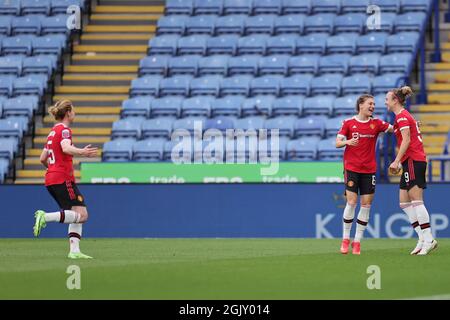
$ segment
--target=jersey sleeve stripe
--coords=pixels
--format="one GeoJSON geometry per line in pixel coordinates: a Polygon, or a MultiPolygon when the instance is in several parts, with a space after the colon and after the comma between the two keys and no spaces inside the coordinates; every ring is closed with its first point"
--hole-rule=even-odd
{"type": "Polygon", "coordinates": [[[403,126],[405,127],[401,127],[399,130],[401,131],[405,129],[409,129],[411,127],[407,126],[403,126]]]}
{"type": "Polygon", "coordinates": [[[337,134],[337,137],[340,138],[346,138],[346,136],[341,134],[337,134]]]}

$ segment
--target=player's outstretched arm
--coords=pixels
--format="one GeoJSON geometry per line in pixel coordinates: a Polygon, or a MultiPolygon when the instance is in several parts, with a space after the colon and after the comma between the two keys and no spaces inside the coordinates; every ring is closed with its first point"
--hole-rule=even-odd
{"type": "Polygon", "coordinates": [[[336,148],[341,148],[346,146],[347,145],[356,146],[358,143],[358,139],[353,138],[350,140],[344,140],[344,138],[340,136],[339,135],[336,139],[336,148]]]}
{"type": "Polygon", "coordinates": [[[62,149],[64,153],[74,156],[93,157],[97,156],[97,154],[98,148],[88,145],[83,148],[78,148],[70,144],[70,141],[62,141],[61,144],[62,149]]]}
{"type": "Polygon", "coordinates": [[[43,165],[44,166],[47,168],[48,168],[48,164],[47,162],[48,158],[48,154],[47,149],[44,148],[41,153],[40,157],[40,161],[43,165]]]}

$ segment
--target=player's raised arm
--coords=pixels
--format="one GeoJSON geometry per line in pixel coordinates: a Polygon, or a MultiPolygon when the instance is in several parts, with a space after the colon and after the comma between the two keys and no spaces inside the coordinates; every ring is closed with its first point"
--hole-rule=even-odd
{"type": "Polygon", "coordinates": [[[93,157],[97,155],[98,148],[88,145],[83,148],[78,148],[72,145],[70,140],[64,140],[62,141],[61,142],[61,146],[64,153],[74,156],[93,157]]]}
{"type": "Polygon", "coordinates": [[[48,162],[47,164],[48,156],[48,152],[46,148],[44,148],[41,153],[40,157],[40,161],[43,165],[44,166],[47,168],[48,168],[48,162]]]}

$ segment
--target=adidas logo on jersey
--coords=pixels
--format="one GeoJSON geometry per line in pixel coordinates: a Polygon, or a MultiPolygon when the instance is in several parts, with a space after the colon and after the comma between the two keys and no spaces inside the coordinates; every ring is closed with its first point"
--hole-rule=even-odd
{"type": "Polygon", "coordinates": [[[353,129],[357,128],[356,124],[355,126],[354,124],[352,128],[353,129]]]}

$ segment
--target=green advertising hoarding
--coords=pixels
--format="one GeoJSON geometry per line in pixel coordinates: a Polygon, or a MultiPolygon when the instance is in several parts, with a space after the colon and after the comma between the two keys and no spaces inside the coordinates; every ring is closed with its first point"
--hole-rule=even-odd
{"type": "Polygon", "coordinates": [[[289,183],[308,182],[312,183],[333,182],[343,182],[343,169],[342,162],[282,162],[270,165],[266,164],[241,164],[237,163],[205,164],[144,163],[135,162],[130,163],[81,163],[81,183],[88,183],[289,183]],[[265,174],[270,166],[272,174],[265,174]]]}

